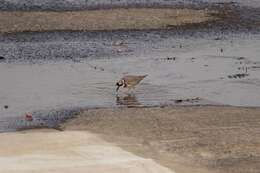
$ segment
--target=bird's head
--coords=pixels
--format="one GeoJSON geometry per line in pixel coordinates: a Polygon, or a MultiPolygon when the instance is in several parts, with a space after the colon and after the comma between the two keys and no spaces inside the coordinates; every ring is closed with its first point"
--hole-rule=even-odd
{"type": "Polygon", "coordinates": [[[125,80],[122,79],[120,80],[116,83],[117,88],[116,91],[118,91],[121,86],[125,85],[125,80]]]}

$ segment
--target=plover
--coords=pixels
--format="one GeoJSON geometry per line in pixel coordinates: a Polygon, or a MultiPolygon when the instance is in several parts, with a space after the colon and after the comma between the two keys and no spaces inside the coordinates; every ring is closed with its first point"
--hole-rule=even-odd
{"type": "Polygon", "coordinates": [[[125,88],[129,89],[127,90],[134,89],[136,85],[140,83],[147,75],[133,76],[135,75],[129,75],[125,76],[119,80],[116,84],[117,88],[116,91],[118,91],[121,86],[124,88],[125,88]]]}

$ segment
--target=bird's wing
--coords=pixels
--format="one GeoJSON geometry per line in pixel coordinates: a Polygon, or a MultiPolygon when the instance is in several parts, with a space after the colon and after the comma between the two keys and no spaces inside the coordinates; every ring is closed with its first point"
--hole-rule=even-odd
{"type": "Polygon", "coordinates": [[[125,76],[123,79],[126,81],[127,85],[134,86],[136,85],[148,75],[144,75],[142,76],[125,76]]]}

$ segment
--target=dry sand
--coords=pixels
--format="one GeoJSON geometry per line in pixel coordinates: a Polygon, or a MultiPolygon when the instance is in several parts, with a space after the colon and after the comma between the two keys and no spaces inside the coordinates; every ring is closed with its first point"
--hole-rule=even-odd
{"type": "Polygon", "coordinates": [[[212,15],[211,17],[212,11],[187,9],[149,9],[143,8],[139,9],[132,8],[128,9],[116,9],[80,11],[56,12],[39,12],[35,11],[29,12],[0,12],[0,32],[12,32],[35,31],[69,30],[81,31],[106,30],[114,30],[135,29],[139,30],[144,29],[162,29],[178,25],[193,23],[199,23],[216,19],[212,15]]]}
{"type": "Polygon", "coordinates": [[[95,135],[87,132],[79,132],[75,131],[59,132],[52,130],[33,130],[22,132],[0,134],[0,173],[78,173],[87,173],[85,172],[94,173],[173,173],[172,171],[156,163],[150,159],[145,159],[125,151],[118,147],[106,142],[95,135]]]}

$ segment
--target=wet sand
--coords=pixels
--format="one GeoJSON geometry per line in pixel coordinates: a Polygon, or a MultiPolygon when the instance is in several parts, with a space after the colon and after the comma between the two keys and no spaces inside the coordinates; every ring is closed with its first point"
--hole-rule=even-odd
{"type": "Polygon", "coordinates": [[[59,127],[66,131],[86,131],[97,134],[104,139],[117,145],[124,149],[143,157],[150,158],[163,165],[170,168],[178,173],[197,172],[208,172],[257,173],[260,169],[259,165],[260,159],[260,127],[260,108],[248,108],[216,106],[196,107],[186,106],[182,107],[140,108],[106,109],[87,110],[59,127]]]}

